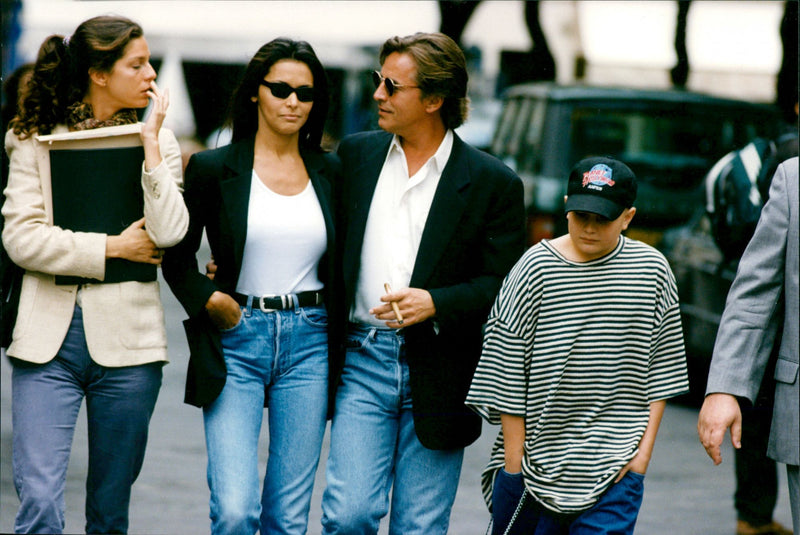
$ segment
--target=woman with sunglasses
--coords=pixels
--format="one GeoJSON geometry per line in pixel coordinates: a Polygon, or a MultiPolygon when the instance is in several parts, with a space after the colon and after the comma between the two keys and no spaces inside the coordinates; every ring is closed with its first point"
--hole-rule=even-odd
{"type": "Polygon", "coordinates": [[[325,71],[308,42],[278,38],[264,45],[250,62],[232,100],[229,121],[233,144],[193,155],[187,166],[185,199],[190,212],[190,228],[184,241],[167,253],[163,268],[165,278],[190,317],[184,322],[191,351],[185,401],[203,408],[207,450],[212,534],[305,533],[314,480],[326,422],[329,394],[327,303],[331,302],[334,237],[331,187],[338,173],[338,159],[319,148],[328,107],[328,92],[325,71]],[[268,406],[269,454],[263,490],[259,493],[258,446],[264,406],[268,406]],[[198,271],[196,255],[204,228],[218,269],[213,280],[198,271]]]}
{"type": "MultiPolygon", "coordinates": [[[[167,338],[155,266],[161,263],[163,249],[181,241],[190,221],[181,195],[182,163],[176,136],[162,127],[168,105],[168,95],[157,87],[148,45],[138,24],[123,17],[101,16],[84,21],[69,38],[53,34],[41,45],[35,67],[5,141],[10,160],[9,181],[5,194],[3,242],[12,260],[25,269],[13,339],[8,351],[13,363],[12,388],[14,482],[21,503],[14,523],[16,533],[61,533],[64,528],[64,490],[72,440],[80,406],[86,399],[89,453],[86,489],[86,532],[91,533],[126,533],[131,488],[143,464],[150,420],[161,384],[163,364],[167,361],[167,338]],[[34,137],[138,122],[136,110],[149,104],[153,106],[141,130],[143,161],[132,164],[140,168],[144,216],[117,235],[79,231],[53,224],[37,155],[44,150],[34,137]],[[145,280],[112,276],[120,259],[153,266],[145,280]],[[62,281],[59,276],[77,277],[82,283],[62,281]]],[[[110,182],[119,176],[109,171],[101,178],[110,182]]],[[[92,163],[101,174],[103,167],[96,156],[92,163]]],[[[73,199],[74,206],[83,205],[83,199],[73,199]]]]}

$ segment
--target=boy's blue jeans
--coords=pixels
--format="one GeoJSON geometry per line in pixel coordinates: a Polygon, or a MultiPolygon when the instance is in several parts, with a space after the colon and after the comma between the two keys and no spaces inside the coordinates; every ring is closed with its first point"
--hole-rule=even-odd
{"type": "Polygon", "coordinates": [[[315,475],[319,459],[326,422],[328,382],[327,316],[323,305],[270,312],[243,307],[241,321],[231,329],[222,332],[222,343],[227,372],[226,383],[218,398],[203,410],[208,459],[207,477],[211,493],[210,508],[212,534],[242,534],[305,533],[315,475]],[[269,452],[263,490],[259,493],[258,446],[264,408],[265,392],[268,400],[269,452]]]}
{"type": "Polygon", "coordinates": [[[374,534],[378,532],[381,519],[389,512],[389,497],[391,488],[391,509],[389,531],[390,535],[442,535],[447,534],[451,509],[456,495],[463,457],[463,449],[439,451],[425,448],[416,436],[413,418],[408,366],[402,332],[361,325],[351,325],[347,339],[348,346],[341,384],[338,389],[331,433],[331,448],[327,468],[327,486],[322,501],[322,533],[351,535],[374,534]]]}
{"type": "MultiPolygon", "coordinates": [[[[628,471],[620,482],[611,486],[594,506],[584,512],[574,516],[558,515],[548,510],[538,503],[530,493],[526,494],[525,501],[508,533],[510,535],[632,535],[643,497],[644,475],[628,471]]],[[[492,497],[493,505],[493,535],[503,535],[517,508],[522,495],[526,492],[522,474],[509,474],[501,469],[496,476],[492,497]]]]}

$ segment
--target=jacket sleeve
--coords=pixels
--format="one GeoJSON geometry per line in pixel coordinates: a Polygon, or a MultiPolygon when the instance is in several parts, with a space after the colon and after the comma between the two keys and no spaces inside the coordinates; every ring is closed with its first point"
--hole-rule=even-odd
{"type": "Polygon", "coordinates": [[[781,167],[772,182],[769,199],[764,207],[754,235],[741,258],[735,279],[729,292],[715,343],[706,394],[721,392],[728,393],[754,401],[760,386],[775,339],[778,326],[782,319],[779,315],[784,287],[785,258],[789,229],[789,199],[786,193],[786,175],[781,167]]]}
{"type": "Polygon", "coordinates": [[[180,147],[173,133],[169,130],[162,128],[159,133],[159,141],[162,157],[161,164],[149,171],[142,167],[142,184],[144,195],[144,205],[145,227],[150,238],[157,247],[169,247],[179,242],[186,233],[189,223],[189,215],[182,196],[183,176],[183,167],[180,147]]]}
{"type": "Polygon", "coordinates": [[[162,265],[162,272],[167,283],[190,317],[196,317],[204,310],[206,302],[213,292],[218,289],[214,282],[205,275],[199,272],[196,257],[208,219],[218,210],[210,201],[215,191],[218,195],[218,189],[212,186],[214,170],[198,160],[198,155],[193,155],[187,166],[184,197],[189,213],[188,231],[180,242],[166,251],[162,265]]]}

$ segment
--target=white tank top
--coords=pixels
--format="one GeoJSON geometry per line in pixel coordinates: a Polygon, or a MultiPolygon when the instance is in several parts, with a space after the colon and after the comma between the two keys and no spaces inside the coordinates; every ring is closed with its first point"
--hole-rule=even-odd
{"type": "Polygon", "coordinates": [[[319,261],[327,249],[326,225],[318,199],[310,181],[300,194],[288,196],[278,194],[268,188],[253,171],[249,202],[247,232],[241,269],[236,291],[242,294],[258,296],[274,294],[285,294],[321,290],[323,285],[318,276],[319,261]]]}

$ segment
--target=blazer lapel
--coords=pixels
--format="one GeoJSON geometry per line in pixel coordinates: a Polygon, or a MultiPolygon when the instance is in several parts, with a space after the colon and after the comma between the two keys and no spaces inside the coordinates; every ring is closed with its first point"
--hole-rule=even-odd
{"type": "Polygon", "coordinates": [[[303,158],[305,166],[319,202],[322,211],[326,226],[327,240],[329,249],[333,248],[335,244],[335,233],[334,218],[332,206],[332,186],[331,181],[333,177],[324,178],[325,173],[324,156],[320,154],[310,153],[303,153],[303,158]]]}
{"type": "Polygon", "coordinates": [[[410,287],[424,288],[452,236],[456,231],[466,205],[465,191],[470,183],[470,173],[463,142],[455,135],[450,157],[442,173],[423,232],[410,283],[410,287]]]}
{"type": "Polygon", "coordinates": [[[347,219],[344,251],[347,253],[342,257],[343,267],[343,272],[349,288],[354,288],[360,264],[360,259],[367,219],[373,195],[392,137],[390,136],[379,136],[376,142],[366,149],[362,159],[344,171],[348,176],[344,179],[349,181],[346,205],[342,207],[347,219]]]}
{"type": "Polygon", "coordinates": [[[250,138],[233,144],[225,160],[225,173],[220,183],[220,188],[223,206],[231,226],[231,234],[233,238],[233,245],[235,268],[237,274],[241,268],[247,231],[248,212],[254,153],[254,140],[250,138]]]}

